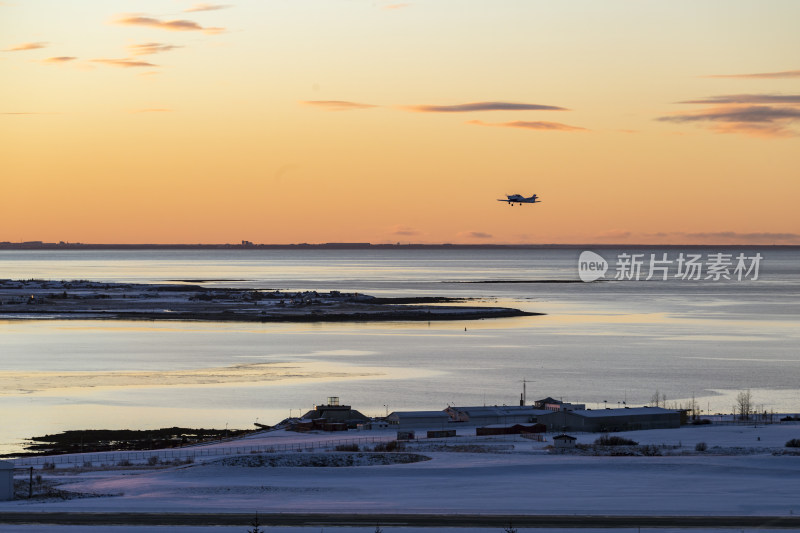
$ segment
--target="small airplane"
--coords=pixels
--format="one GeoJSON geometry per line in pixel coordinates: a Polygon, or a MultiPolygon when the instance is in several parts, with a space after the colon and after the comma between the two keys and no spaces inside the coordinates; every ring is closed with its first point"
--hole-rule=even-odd
{"type": "Polygon", "coordinates": [[[508,204],[513,206],[515,203],[521,205],[525,203],[526,204],[541,203],[541,201],[537,199],[539,197],[535,194],[528,198],[518,194],[514,194],[512,195],[507,195],[507,199],[498,199],[498,201],[507,202],[508,204]]]}

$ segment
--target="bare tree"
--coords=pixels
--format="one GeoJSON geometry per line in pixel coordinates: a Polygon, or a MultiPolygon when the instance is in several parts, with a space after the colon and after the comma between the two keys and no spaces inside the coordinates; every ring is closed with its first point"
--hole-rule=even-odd
{"type": "Polygon", "coordinates": [[[651,397],[650,402],[654,407],[659,407],[660,405],[661,396],[659,391],[657,388],[654,393],[651,397]]]}
{"type": "Polygon", "coordinates": [[[752,399],[751,392],[748,388],[748,390],[739,392],[736,398],[736,403],[734,407],[735,410],[738,410],[740,419],[745,420],[749,419],[749,417],[752,411],[752,399]]]}

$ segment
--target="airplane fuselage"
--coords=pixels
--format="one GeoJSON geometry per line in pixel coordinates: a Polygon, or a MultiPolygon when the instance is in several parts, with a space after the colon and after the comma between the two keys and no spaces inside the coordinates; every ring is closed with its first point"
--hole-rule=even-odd
{"type": "Polygon", "coordinates": [[[507,199],[499,199],[497,201],[506,202],[510,205],[518,204],[521,205],[524,203],[530,204],[537,203],[541,203],[536,194],[535,194],[530,197],[525,197],[521,195],[517,194],[507,195],[507,199]]]}

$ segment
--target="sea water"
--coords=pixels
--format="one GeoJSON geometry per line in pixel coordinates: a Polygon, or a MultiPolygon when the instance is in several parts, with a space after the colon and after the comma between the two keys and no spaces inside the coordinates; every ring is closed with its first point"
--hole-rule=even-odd
{"type": "Polygon", "coordinates": [[[687,405],[692,396],[704,413],[731,412],[737,392],[750,389],[757,410],[800,413],[800,249],[766,247],[758,249],[692,248],[597,249],[611,264],[603,282],[578,282],[578,257],[583,249],[312,249],[141,251],[0,251],[0,278],[159,283],[190,280],[211,287],[362,292],[380,296],[445,296],[475,298],[464,304],[509,306],[545,315],[473,321],[345,323],[232,323],[157,321],[17,320],[0,317],[0,453],[18,451],[25,438],[70,429],[183,427],[252,428],[254,422],[273,424],[289,416],[298,416],[334,395],[367,415],[380,416],[395,410],[438,410],[450,405],[518,405],[524,385],[527,403],[547,395],[593,408],[646,405],[657,391],[669,406],[687,405]],[[615,260],[622,254],[677,258],[678,254],[742,253],[762,256],[757,279],[684,280],[670,272],[667,281],[661,277],[615,280],[615,260]]]}

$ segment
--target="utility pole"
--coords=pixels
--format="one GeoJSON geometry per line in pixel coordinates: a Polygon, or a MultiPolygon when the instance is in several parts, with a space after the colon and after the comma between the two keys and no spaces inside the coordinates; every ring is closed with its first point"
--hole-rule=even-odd
{"type": "Polygon", "coordinates": [[[523,382],[523,387],[522,400],[521,405],[523,406],[527,405],[526,390],[526,384],[529,382],[533,383],[535,381],[531,380],[527,380],[523,377],[522,384],[523,382]]]}

